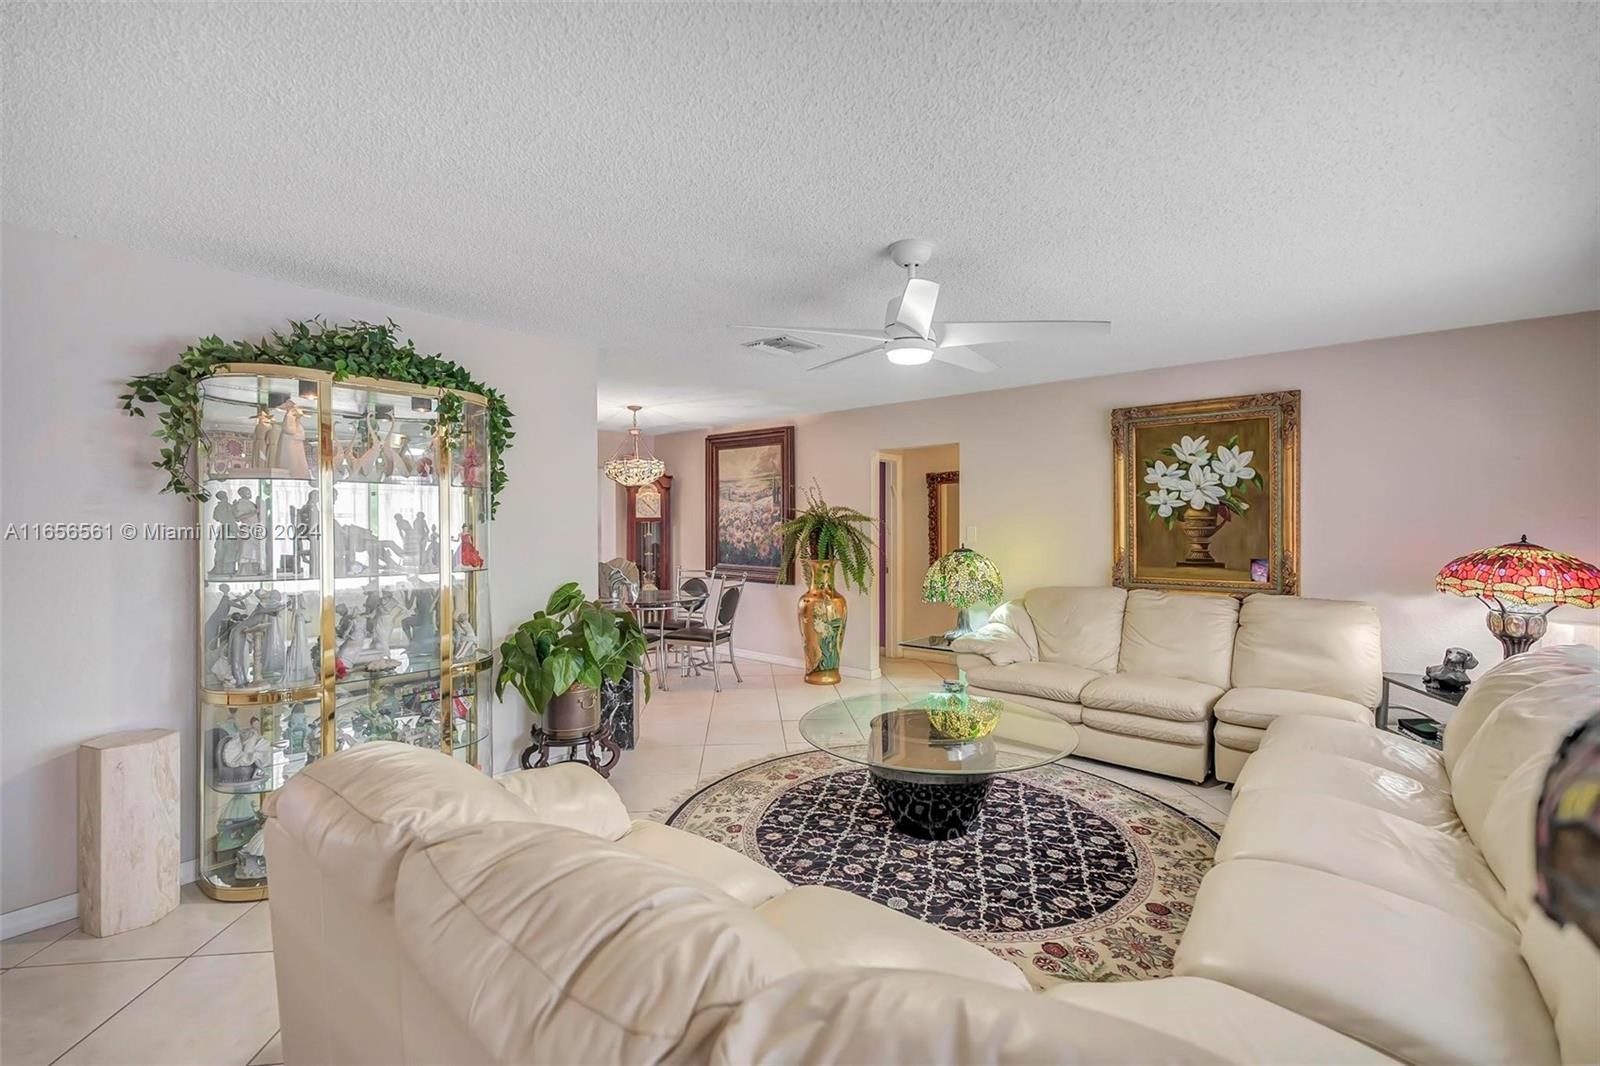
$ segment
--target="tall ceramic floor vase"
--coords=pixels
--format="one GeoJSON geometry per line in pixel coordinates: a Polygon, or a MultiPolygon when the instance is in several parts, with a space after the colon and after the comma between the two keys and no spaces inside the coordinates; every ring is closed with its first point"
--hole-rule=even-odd
{"type": "Polygon", "coordinates": [[[798,614],[805,653],[806,683],[819,685],[836,684],[840,679],[839,663],[847,617],[846,599],[834,589],[835,560],[818,560],[802,563],[808,578],[808,588],[799,601],[798,614]]]}
{"type": "Polygon", "coordinates": [[[1209,546],[1224,522],[1219,511],[1212,509],[1196,509],[1191,507],[1186,509],[1180,527],[1189,542],[1187,554],[1175,564],[1181,567],[1221,568],[1226,565],[1212,556],[1209,546]]]}

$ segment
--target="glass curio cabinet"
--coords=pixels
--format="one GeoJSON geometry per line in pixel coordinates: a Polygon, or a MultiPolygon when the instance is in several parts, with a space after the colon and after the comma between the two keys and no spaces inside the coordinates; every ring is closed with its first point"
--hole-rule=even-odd
{"type": "Polygon", "coordinates": [[[489,439],[486,401],[473,394],[268,365],[224,365],[200,383],[203,416],[198,471],[209,497],[200,509],[198,878],[201,889],[217,900],[255,900],[267,896],[262,802],[300,769],[324,755],[370,740],[389,740],[436,748],[482,770],[489,758],[491,634],[488,595],[489,439]],[[440,426],[441,405],[461,412],[448,428],[440,426]]]}

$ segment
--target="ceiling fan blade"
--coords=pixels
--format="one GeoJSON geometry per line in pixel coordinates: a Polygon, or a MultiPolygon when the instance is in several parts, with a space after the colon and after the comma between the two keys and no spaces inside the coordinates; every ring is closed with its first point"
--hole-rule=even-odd
{"type": "Polygon", "coordinates": [[[1108,334],[1112,325],[1107,321],[1069,320],[1038,320],[1034,321],[947,322],[940,325],[938,332],[940,346],[962,346],[1009,342],[1033,342],[1064,341],[1087,336],[1108,334]]]}
{"type": "Polygon", "coordinates": [[[908,281],[903,294],[888,304],[886,319],[886,330],[898,326],[910,330],[923,339],[932,339],[932,320],[939,290],[938,284],[926,279],[911,277],[908,281]]]}
{"type": "Polygon", "coordinates": [[[957,347],[939,347],[932,350],[932,359],[958,366],[968,370],[983,373],[991,372],[997,369],[997,365],[982,355],[968,348],[956,346],[957,347]]]}
{"type": "Polygon", "coordinates": [[[729,328],[769,331],[779,334],[801,333],[843,337],[883,342],[889,338],[886,331],[868,328],[860,329],[843,329],[763,325],[734,325],[729,328]]]}
{"type": "Polygon", "coordinates": [[[822,369],[838,363],[880,350],[884,347],[884,343],[880,342],[858,351],[823,362],[807,368],[808,372],[822,369]]]}

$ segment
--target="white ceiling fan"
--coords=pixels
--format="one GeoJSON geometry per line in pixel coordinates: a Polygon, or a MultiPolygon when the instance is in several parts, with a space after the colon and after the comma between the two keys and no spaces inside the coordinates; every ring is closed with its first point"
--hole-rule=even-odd
{"type": "MultiPolygon", "coordinates": [[[[737,325],[732,328],[857,339],[873,342],[870,346],[807,368],[813,371],[882,350],[891,362],[902,365],[918,365],[936,360],[977,372],[991,372],[998,367],[974,348],[1007,343],[1065,342],[1082,336],[1110,333],[1109,321],[1053,320],[933,323],[933,316],[940,285],[916,275],[930,258],[934,247],[925,240],[905,239],[888,246],[888,256],[909,273],[904,293],[889,302],[884,329],[746,325],[737,325]]],[[[783,345],[758,341],[753,346],[781,349],[783,345]]]]}

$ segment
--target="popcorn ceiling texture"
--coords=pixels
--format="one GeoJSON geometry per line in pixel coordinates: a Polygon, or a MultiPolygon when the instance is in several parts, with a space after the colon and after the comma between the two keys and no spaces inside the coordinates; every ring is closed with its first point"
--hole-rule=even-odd
{"type": "MultiPolygon", "coordinates": [[[[8,221],[583,343],[601,351],[601,410],[610,425],[626,424],[623,402],[645,402],[647,431],[834,409],[1595,308],[1600,8],[1589,4],[1226,5],[145,5],[6,5],[4,213],[8,221]],[[934,240],[943,319],[1110,317],[1113,337],[1067,350],[991,349],[1003,370],[985,377],[936,364],[908,371],[871,357],[817,374],[742,348],[727,322],[876,325],[900,278],[881,249],[904,235],[934,240]]],[[[814,360],[850,350],[830,343],[814,360]]]]}

